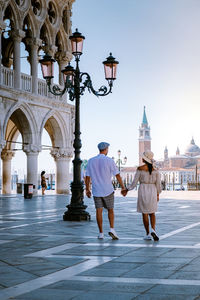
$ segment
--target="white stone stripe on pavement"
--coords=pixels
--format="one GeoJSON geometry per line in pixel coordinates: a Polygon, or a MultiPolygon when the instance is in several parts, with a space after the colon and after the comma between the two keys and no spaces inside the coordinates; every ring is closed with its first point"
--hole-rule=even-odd
{"type": "Polygon", "coordinates": [[[186,286],[184,285],[191,286],[189,285],[196,286],[200,286],[200,280],[192,280],[172,279],[161,279],[141,278],[134,278],[110,277],[104,277],[84,276],[75,276],[68,279],[67,280],[86,281],[105,282],[128,283],[133,283],[150,284],[154,284],[159,285],[157,284],[166,285],[181,285],[186,286]]]}
{"type": "Polygon", "coordinates": [[[63,269],[63,270],[55,272],[45,276],[39,277],[39,278],[28,281],[3,290],[0,290],[0,299],[3,300],[11,299],[13,298],[35,290],[49,285],[57,282],[62,280],[66,280],[77,274],[95,267],[105,263],[108,262],[114,258],[102,257],[94,257],[90,260],[88,260],[77,265],[63,269]]]}
{"type": "Polygon", "coordinates": [[[54,220],[50,220],[42,222],[37,222],[26,224],[24,224],[13,226],[8,227],[0,228],[0,231],[13,229],[18,228],[30,226],[40,224],[52,222],[56,222],[60,219],[52,219],[54,220]]]}
{"type": "Polygon", "coordinates": [[[160,235],[160,240],[166,239],[167,238],[176,234],[184,231],[195,227],[200,225],[200,222],[196,222],[198,223],[194,223],[187,226],[185,226],[177,230],[175,230],[161,236],[160,235]]]}

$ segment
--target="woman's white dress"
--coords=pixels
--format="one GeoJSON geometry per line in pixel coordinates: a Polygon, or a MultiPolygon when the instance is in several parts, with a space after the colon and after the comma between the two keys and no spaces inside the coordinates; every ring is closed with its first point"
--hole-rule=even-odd
{"type": "Polygon", "coordinates": [[[158,171],[157,170],[153,170],[151,174],[148,171],[142,170],[137,169],[134,179],[132,183],[128,188],[128,190],[132,190],[136,187],[138,182],[140,183],[138,191],[137,211],[141,213],[149,213],[147,214],[153,213],[157,211],[157,194],[160,194],[162,189],[161,188],[161,184],[160,175],[158,171]]]}

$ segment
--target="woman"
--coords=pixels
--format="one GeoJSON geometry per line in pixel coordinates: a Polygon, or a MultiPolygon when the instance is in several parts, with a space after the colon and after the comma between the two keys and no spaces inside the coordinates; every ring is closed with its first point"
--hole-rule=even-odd
{"type": "Polygon", "coordinates": [[[42,191],[42,195],[45,195],[45,191],[47,187],[46,183],[46,179],[44,175],[45,173],[45,171],[42,171],[41,174],[41,181],[42,191]]]}
{"type": "Polygon", "coordinates": [[[153,162],[154,162],[153,158],[154,154],[150,150],[146,150],[143,154],[142,158],[144,165],[138,167],[132,184],[128,187],[127,191],[134,189],[137,186],[138,180],[140,184],[138,191],[137,211],[142,213],[143,218],[143,222],[146,232],[145,240],[151,240],[153,236],[154,241],[158,241],[159,238],[155,230],[156,220],[155,212],[157,211],[157,203],[159,200],[159,195],[161,192],[161,184],[160,175],[158,171],[154,169],[153,162]],[[151,230],[151,235],[149,229],[149,218],[150,216],[151,230]]]}

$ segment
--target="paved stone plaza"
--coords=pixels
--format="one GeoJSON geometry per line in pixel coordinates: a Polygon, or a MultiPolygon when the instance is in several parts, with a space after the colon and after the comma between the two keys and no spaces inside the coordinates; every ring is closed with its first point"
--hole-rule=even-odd
{"type": "Polygon", "coordinates": [[[200,192],[163,192],[160,201],[157,216],[158,231],[160,235],[160,241],[156,243],[152,241],[148,242],[143,240],[144,231],[141,220],[141,216],[136,211],[136,192],[134,191],[125,198],[116,196],[115,208],[116,212],[116,230],[120,237],[119,241],[112,241],[107,234],[109,228],[106,213],[104,215],[104,231],[107,235],[103,241],[97,239],[97,229],[93,201],[86,198],[85,201],[92,218],[91,222],[62,222],[62,216],[65,210],[65,205],[69,203],[69,196],[55,195],[38,196],[29,200],[22,197],[13,195],[5,197],[0,196],[0,299],[41,300],[92,299],[155,299],[189,299],[200,299],[200,192]]]}

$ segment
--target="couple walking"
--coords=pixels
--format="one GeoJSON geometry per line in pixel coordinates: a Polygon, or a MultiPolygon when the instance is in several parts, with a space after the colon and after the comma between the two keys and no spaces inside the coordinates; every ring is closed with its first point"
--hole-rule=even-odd
{"type": "Polygon", "coordinates": [[[108,217],[110,225],[110,229],[108,233],[114,240],[118,240],[119,238],[114,228],[114,189],[112,183],[112,176],[116,176],[117,180],[121,187],[121,195],[126,196],[128,192],[136,187],[138,182],[140,183],[138,192],[137,209],[138,212],[142,213],[144,227],[146,231],[145,240],[151,240],[158,241],[159,239],[158,235],[155,230],[156,220],[155,212],[157,211],[157,203],[159,200],[159,195],[161,192],[161,186],[160,175],[153,165],[153,153],[149,150],[144,152],[142,157],[144,165],[138,167],[133,181],[128,188],[125,187],[119,172],[113,160],[107,156],[109,144],[105,142],[98,143],[99,154],[89,160],[87,165],[85,182],[86,186],[86,194],[90,199],[93,193],[93,195],[96,211],[96,218],[99,230],[98,239],[104,239],[103,226],[103,221],[102,212],[105,207],[108,211],[108,217]],[[151,233],[149,226],[149,219],[151,226],[151,233]],[[92,194],[91,192],[91,183],[92,185],[92,194]]]}

